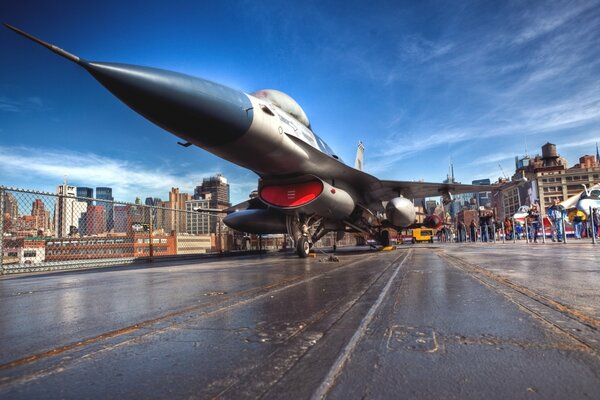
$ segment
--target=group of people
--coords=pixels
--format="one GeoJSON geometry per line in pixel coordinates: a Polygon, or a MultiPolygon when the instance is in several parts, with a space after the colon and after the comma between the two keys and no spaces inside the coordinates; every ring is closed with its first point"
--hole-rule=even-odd
{"type": "MultiPolygon", "coordinates": [[[[525,227],[519,222],[506,216],[503,224],[504,231],[506,240],[511,240],[516,239],[520,241],[526,233],[527,239],[536,243],[542,234],[541,230],[543,222],[543,218],[538,204],[534,203],[529,209],[525,219],[525,227]]],[[[555,199],[552,206],[548,208],[547,215],[551,223],[552,241],[563,241],[563,225],[562,221],[564,212],[557,199],[555,199]]]]}
{"type": "Polygon", "coordinates": [[[502,227],[502,225],[495,221],[493,217],[482,217],[480,220],[480,224],[479,228],[473,219],[468,226],[462,221],[458,221],[456,228],[456,242],[476,242],[480,236],[480,241],[487,242],[491,242],[495,241],[498,232],[502,227]]]}
{"type": "MultiPolygon", "coordinates": [[[[598,239],[600,232],[600,209],[593,209],[591,221],[587,221],[587,215],[579,210],[575,210],[567,214],[565,209],[560,204],[558,199],[554,199],[552,204],[547,210],[546,214],[550,223],[550,229],[552,237],[552,241],[561,242],[564,240],[565,232],[565,222],[570,222],[573,227],[575,239],[580,239],[585,236],[590,237],[593,235],[598,239]]],[[[527,223],[527,238],[537,244],[543,222],[543,217],[540,211],[540,207],[537,203],[532,205],[526,217],[527,223]]],[[[507,217],[504,221],[504,230],[507,239],[513,239],[513,234],[518,239],[522,239],[524,232],[524,226],[515,222],[513,227],[513,220],[507,217]]]]}
{"type": "MultiPolygon", "coordinates": [[[[529,209],[523,223],[514,219],[507,217],[502,221],[496,221],[493,216],[479,216],[479,227],[474,219],[468,225],[459,220],[455,226],[445,226],[438,231],[438,238],[440,242],[475,242],[479,240],[483,242],[493,242],[503,234],[506,240],[520,240],[524,238],[534,243],[538,243],[543,233],[543,216],[539,204],[534,203],[529,209]]],[[[588,218],[585,213],[575,210],[567,214],[565,209],[559,203],[559,199],[554,199],[546,214],[550,223],[550,229],[552,236],[552,241],[563,242],[565,234],[565,222],[570,222],[573,227],[575,239],[593,235],[597,238],[600,237],[600,209],[593,210],[592,217],[588,218]]]]}
{"type": "Polygon", "coordinates": [[[548,210],[548,216],[552,224],[552,234],[553,240],[561,241],[564,240],[564,223],[566,220],[570,221],[573,227],[575,239],[577,240],[581,239],[585,236],[589,237],[593,236],[597,238],[599,237],[600,229],[600,209],[593,209],[590,218],[580,210],[576,209],[567,214],[565,209],[560,205],[558,199],[554,199],[552,206],[548,210]]]}

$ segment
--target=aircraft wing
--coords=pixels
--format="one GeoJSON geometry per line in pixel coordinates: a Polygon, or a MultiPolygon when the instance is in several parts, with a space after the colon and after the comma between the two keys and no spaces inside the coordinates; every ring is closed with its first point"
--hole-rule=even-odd
{"type": "MultiPolygon", "coordinates": [[[[585,192],[585,190],[583,190],[575,195],[574,195],[559,203],[559,205],[565,208],[566,209],[574,208],[577,204],[580,199],[585,192]]],[[[596,189],[600,189],[600,184],[596,184],[587,189],[589,190],[596,189]]]]}
{"type": "Polygon", "coordinates": [[[317,166],[312,172],[307,167],[306,171],[320,176],[331,177],[350,183],[364,196],[364,203],[372,205],[377,202],[390,200],[396,197],[403,196],[408,199],[441,196],[449,192],[450,194],[491,191],[495,189],[495,185],[468,185],[451,183],[451,184],[425,182],[381,180],[363,171],[351,167],[315,149],[306,143],[294,137],[289,137],[308,153],[313,164],[317,166]]]}
{"type": "Polygon", "coordinates": [[[496,187],[492,185],[471,185],[448,183],[417,182],[409,181],[393,181],[385,180],[371,186],[370,190],[372,198],[377,198],[383,201],[389,200],[400,195],[410,199],[419,198],[442,196],[448,193],[453,194],[492,191],[496,187]]]}

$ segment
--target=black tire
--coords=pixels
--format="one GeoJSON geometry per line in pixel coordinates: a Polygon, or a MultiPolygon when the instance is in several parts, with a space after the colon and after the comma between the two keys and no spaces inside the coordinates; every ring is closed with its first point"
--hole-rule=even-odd
{"type": "Polygon", "coordinates": [[[412,238],[412,244],[416,244],[416,242],[417,242],[415,238],[412,238]]]}
{"type": "Polygon", "coordinates": [[[298,239],[297,248],[297,253],[299,257],[304,258],[308,257],[308,256],[310,252],[310,244],[307,238],[306,237],[302,237],[298,239]]]}

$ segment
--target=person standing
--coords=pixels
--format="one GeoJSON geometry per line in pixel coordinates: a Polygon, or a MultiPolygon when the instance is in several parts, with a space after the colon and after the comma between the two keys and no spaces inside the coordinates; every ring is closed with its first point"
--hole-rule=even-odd
{"type": "Polygon", "coordinates": [[[548,210],[548,216],[552,224],[552,241],[562,242],[563,238],[563,220],[562,214],[563,216],[562,207],[558,203],[558,198],[554,198],[552,206],[548,210]]]}
{"type": "Polygon", "coordinates": [[[537,243],[538,233],[540,226],[541,217],[540,214],[537,204],[533,204],[531,208],[530,209],[528,216],[530,218],[531,224],[531,231],[533,238],[534,243],[537,243]]]}
{"type": "Polygon", "coordinates": [[[505,238],[508,240],[512,240],[513,231],[512,222],[508,217],[505,217],[504,222],[504,226],[505,238]]]}
{"type": "Polygon", "coordinates": [[[476,242],[477,236],[477,227],[474,220],[472,220],[469,226],[470,230],[470,236],[471,242],[476,242]]]}
{"type": "Polygon", "coordinates": [[[481,217],[483,218],[480,218],[481,241],[484,242],[488,242],[488,226],[489,218],[485,217],[481,217]]]}
{"type": "Polygon", "coordinates": [[[585,214],[581,211],[579,210],[575,210],[577,211],[572,214],[572,218],[571,221],[573,224],[575,231],[575,237],[576,239],[580,239],[582,238],[583,228],[583,222],[585,218],[585,214]]]}
{"type": "Polygon", "coordinates": [[[461,242],[461,243],[466,241],[466,226],[463,221],[459,221],[457,225],[458,241],[461,242]]]}
{"type": "Polygon", "coordinates": [[[600,209],[597,208],[593,210],[594,234],[597,239],[600,231],[600,209]]]}

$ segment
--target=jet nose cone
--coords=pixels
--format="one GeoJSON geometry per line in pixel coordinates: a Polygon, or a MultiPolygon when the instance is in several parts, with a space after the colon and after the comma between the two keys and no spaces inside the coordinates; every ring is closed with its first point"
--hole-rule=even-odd
{"type": "Polygon", "coordinates": [[[249,98],[242,92],[205,80],[178,73],[157,69],[123,64],[91,62],[84,66],[99,82],[127,105],[146,118],[165,129],[201,147],[213,147],[233,142],[247,132],[251,124],[253,115],[249,98]]]}

